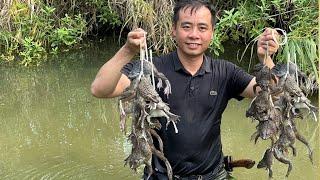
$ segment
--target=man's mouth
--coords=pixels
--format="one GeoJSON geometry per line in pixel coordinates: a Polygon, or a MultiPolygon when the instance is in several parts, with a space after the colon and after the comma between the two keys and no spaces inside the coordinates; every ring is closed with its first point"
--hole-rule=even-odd
{"type": "Polygon", "coordinates": [[[196,43],[186,43],[189,48],[193,49],[198,47],[202,44],[196,43]]]}

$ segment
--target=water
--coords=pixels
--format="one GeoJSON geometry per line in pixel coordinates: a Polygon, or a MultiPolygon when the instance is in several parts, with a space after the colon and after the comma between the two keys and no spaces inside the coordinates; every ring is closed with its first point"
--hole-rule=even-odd
{"type": "MultiPolygon", "coordinates": [[[[126,179],[131,180],[140,179],[141,169],[135,174],[128,166],[124,167],[124,160],[130,152],[130,145],[119,129],[119,120],[116,99],[98,99],[91,96],[90,91],[90,85],[100,67],[107,59],[111,57],[118,47],[117,43],[110,39],[103,41],[95,41],[80,49],[63,53],[57,57],[53,57],[49,65],[38,68],[18,68],[0,67],[0,74],[0,179],[95,179],[126,179]]],[[[249,99],[241,102],[231,101],[223,117],[222,130],[223,149],[226,155],[232,155],[234,159],[249,158],[259,162],[269,142],[260,140],[256,145],[249,139],[255,128],[255,124],[245,117],[245,111],[249,103],[249,99]]],[[[298,121],[298,127],[303,135],[309,140],[314,150],[314,158],[316,163],[313,165],[309,162],[306,149],[300,142],[296,142],[298,156],[293,158],[294,167],[289,179],[306,179],[311,180],[320,178],[316,172],[319,172],[319,134],[318,123],[311,120],[298,121]]],[[[254,168],[249,170],[241,168],[235,169],[233,175],[238,179],[267,179],[267,171],[254,168]]],[[[273,168],[275,179],[283,179],[288,167],[275,161],[273,168]]],[[[226,58],[234,59],[235,55],[226,58]]]]}

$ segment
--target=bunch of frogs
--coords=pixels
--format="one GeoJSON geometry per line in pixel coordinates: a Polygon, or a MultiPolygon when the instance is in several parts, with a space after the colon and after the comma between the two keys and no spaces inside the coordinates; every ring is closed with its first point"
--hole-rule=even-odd
{"type": "Polygon", "coordinates": [[[294,77],[294,72],[298,72],[299,77],[300,79],[307,78],[302,72],[298,71],[296,66],[292,65],[288,66],[283,64],[277,64],[273,69],[269,69],[266,65],[258,64],[254,67],[254,74],[256,77],[257,84],[253,87],[253,91],[258,94],[252,101],[246,113],[246,117],[249,117],[259,122],[256,128],[256,132],[251,137],[256,143],[259,137],[264,140],[269,139],[271,140],[271,146],[267,148],[262,159],[257,166],[259,168],[266,168],[269,172],[269,179],[273,176],[272,170],[273,156],[280,162],[288,165],[286,177],[288,177],[292,169],[292,163],[288,155],[290,147],[292,150],[293,156],[296,156],[296,149],[294,145],[296,139],[303,143],[307,147],[309,154],[309,158],[312,164],[313,163],[312,150],[307,140],[299,132],[296,126],[295,121],[296,118],[304,119],[303,110],[307,110],[308,114],[312,114],[315,120],[317,120],[315,115],[318,110],[317,107],[313,106],[310,101],[301,90],[294,77]],[[258,93],[256,87],[260,87],[261,90],[258,93]]]}
{"type": "Polygon", "coordinates": [[[151,75],[153,72],[158,81],[157,88],[163,88],[163,82],[165,83],[164,94],[168,96],[171,92],[171,86],[169,81],[165,76],[165,75],[158,71],[151,62],[144,60],[142,66],[141,61],[135,61],[131,62],[132,67],[127,76],[131,82],[130,86],[122,93],[119,99],[120,117],[120,129],[126,133],[126,118],[129,113],[132,119],[131,132],[128,138],[132,145],[132,150],[130,155],[125,160],[125,165],[129,164],[130,168],[136,171],[139,166],[143,164],[147,166],[149,178],[152,174],[153,170],[151,162],[153,154],[165,163],[167,170],[167,174],[170,180],[172,179],[172,169],[170,164],[163,152],[163,143],[160,137],[157,133],[155,129],[161,129],[161,124],[157,118],[162,117],[166,118],[166,128],[172,123],[173,126],[176,133],[178,133],[178,130],[176,126],[179,116],[171,113],[168,105],[164,103],[152,84],[151,75]],[[159,150],[154,145],[153,138],[157,140],[159,145],[159,150]]]}

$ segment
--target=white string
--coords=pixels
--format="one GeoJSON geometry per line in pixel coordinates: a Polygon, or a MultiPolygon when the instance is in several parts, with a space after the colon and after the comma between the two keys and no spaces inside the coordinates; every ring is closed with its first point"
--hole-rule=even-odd
{"type": "Polygon", "coordinates": [[[155,84],[154,71],[153,72],[154,68],[153,61],[152,51],[150,48],[149,52],[151,65],[152,65],[151,71],[152,79],[152,83],[155,90],[155,84]]]}
{"type": "Polygon", "coordinates": [[[267,40],[266,42],[267,50],[264,57],[263,63],[263,67],[266,66],[265,61],[266,63],[266,59],[267,59],[269,55],[268,54],[269,48],[269,44],[267,40]]]}
{"type": "MultiPolygon", "coordinates": [[[[287,44],[287,41],[288,39],[286,31],[280,28],[274,28],[275,30],[280,31],[281,31],[283,36],[284,36],[284,39],[280,44],[277,40],[277,39],[274,34],[274,31],[272,31],[272,35],[273,39],[277,45],[278,44],[280,46],[287,44]]],[[[292,63],[290,59],[290,54],[288,51],[287,58],[287,71],[285,77],[286,78],[289,73],[290,62],[291,63],[292,63]]],[[[298,75],[297,68],[296,69],[296,80],[298,84],[298,75]]],[[[294,56],[295,63],[294,63],[296,67],[297,67],[296,60],[294,56]]]]}
{"type": "Polygon", "coordinates": [[[285,30],[278,28],[274,28],[275,30],[280,31],[281,31],[284,37],[284,40],[280,43],[279,43],[274,35],[274,31],[272,31],[272,35],[273,39],[275,42],[277,44],[281,46],[286,44],[287,42],[287,38],[288,40],[287,35],[287,34],[285,30]]]}
{"type": "Polygon", "coordinates": [[[287,76],[289,73],[289,69],[290,57],[290,53],[287,53],[287,71],[285,75],[285,78],[287,78],[287,76]]]}
{"type": "Polygon", "coordinates": [[[297,67],[296,56],[294,52],[294,58],[293,56],[295,67],[296,65],[295,72],[296,82],[299,87],[300,87],[298,79],[298,65],[297,67]]]}
{"type": "Polygon", "coordinates": [[[146,34],[145,32],[144,37],[145,48],[146,60],[149,61],[148,49],[147,45],[146,34]]]}
{"type": "Polygon", "coordinates": [[[138,78],[139,82],[143,74],[143,67],[144,63],[143,62],[145,57],[143,56],[145,55],[144,52],[144,51],[141,44],[140,45],[140,61],[141,65],[139,66],[141,67],[140,72],[138,78]]]}
{"type": "Polygon", "coordinates": [[[144,62],[143,62],[144,60],[149,61],[150,61],[152,66],[151,65],[151,69],[152,83],[155,90],[155,85],[154,68],[152,56],[152,51],[153,50],[149,49],[149,54],[148,51],[147,42],[146,33],[144,33],[144,47],[143,49],[141,45],[140,46],[140,56],[141,66],[141,70],[138,78],[140,79],[144,74],[143,69],[144,69],[143,65],[144,67],[144,62]]]}
{"type": "Polygon", "coordinates": [[[144,47],[142,47],[142,41],[140,44],[140,56],[141,68],[138,79],[139,79],[139,82],[141,78],[144,74],[143,69],[144,71],[144,62],[146,54],[146,50],[147,46],[146,41],[146,33],[144,33],[144,37],[145,39],[143,43],[144,43],[144,47]]]}

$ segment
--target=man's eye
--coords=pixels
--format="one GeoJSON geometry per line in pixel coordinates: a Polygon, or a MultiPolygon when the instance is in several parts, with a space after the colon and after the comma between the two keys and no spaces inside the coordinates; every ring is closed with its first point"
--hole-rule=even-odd
{"type": "Polygon", "coordinates": [[[203,32],[207,30],[207,27],[203,26],[199,28],[201,32],[203,32]]]}

